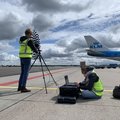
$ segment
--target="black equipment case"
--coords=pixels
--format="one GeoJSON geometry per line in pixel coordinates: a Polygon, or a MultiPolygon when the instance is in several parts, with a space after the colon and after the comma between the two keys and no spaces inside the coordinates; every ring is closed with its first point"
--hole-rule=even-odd
{"type": "Polygon", "coordinates": [[[77,84],[75,83],[67,83],[69,84],[65,84],[59,88],[59,92],[60,96],[74,97],[78,98],[77,97],[79,96],[79,92],[80,90],[77,84]]]}
{"type": "Polygon", "coordinates": [[[76,97],[63,96],[58,96],[57,102],[60,103],[66,103],[75,104],[76,102],[76,97]]]}
{"type": "Polygon", "coordinates": [[[76,99],[80,96],[79,95],[80,90],[78,84],[74,83],[70,83],[67,75],[64,76],[65,80],[65,84],[59,87],[59,95],[57,101],[59,103],[68,103],[75,104],[76,103],[76,99]]]}

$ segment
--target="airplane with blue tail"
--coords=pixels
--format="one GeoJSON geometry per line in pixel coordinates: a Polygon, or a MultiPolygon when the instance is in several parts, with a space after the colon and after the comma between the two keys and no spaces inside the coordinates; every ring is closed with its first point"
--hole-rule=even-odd
{"type": "Polygon", "coordinates": [[[93,36],[87,35],[89,36],[84,36],[85,39],[89,48],[89,49],[86,50],[88,55],[98,57],[107,58],[108,59],[120,61],[120,50],[111,49],[107,47],[99,41],[92,37],[93,36]]]}

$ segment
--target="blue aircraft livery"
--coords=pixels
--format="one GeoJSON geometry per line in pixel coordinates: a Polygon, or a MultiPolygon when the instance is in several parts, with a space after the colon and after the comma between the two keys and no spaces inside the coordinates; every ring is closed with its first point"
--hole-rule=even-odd
{"type": "Polygon", "coordinates": [[[91,36],[84,36],[86,41],[89,48],[89,49],[86,50],[88,55],[92,56],[105,58],[113,60],[117,60],[120,61],[120,49],[119,51],[117,50],[110,49],[103,44],[102,43],[91,36]]]}

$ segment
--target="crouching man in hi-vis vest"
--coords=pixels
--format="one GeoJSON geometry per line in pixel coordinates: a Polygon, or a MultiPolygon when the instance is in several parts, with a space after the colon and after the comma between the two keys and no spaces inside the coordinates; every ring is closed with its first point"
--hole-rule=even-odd
{"type": "Polygon", "coordinates": [[[25,32],[25,36],[20,37],[19,44],[20,44],[19,53],[21,68],[21,72],[19,80],[18,89],[18,91],[25,92],[29,92],[32,90],[28,90],[26,87],[26,83],[29,72],[29,67],[30,69],[32,55],[33,51],[37,53],[38,53],[38,51],[34,44],[33,43],[32,38],[31,40],[32,33],[31,29],[26,29],[25,32]]]}
{"type": "Polygon", "coordinates": [[[95,73],[93,69],[94,69],[94,68],[90,66],[86,66],[83,70],[82,68],[82,72],[85,77],[84,81],[83,81],[79,83],[80,89],[82,89],[81,93],[81,97],[83,98],[90,99],[98,99],[102,97],[103,95],[103,86],[102,82],[99,78],[97,74],[95,73]]]}

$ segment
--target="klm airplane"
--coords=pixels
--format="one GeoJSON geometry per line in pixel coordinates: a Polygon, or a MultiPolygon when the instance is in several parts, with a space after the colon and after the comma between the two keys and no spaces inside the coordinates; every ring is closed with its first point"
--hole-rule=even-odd
{"type": "Polygon", "coordinates": [[[91,36],[84,36],[85,39],[89,48],[88,50],[87,48],[87,54],[91,56],[100,57],[109,59],[114,60],[120,61],[120,51],[111,49],[108,48],[99,41],[94,38],[91,36]]]}

